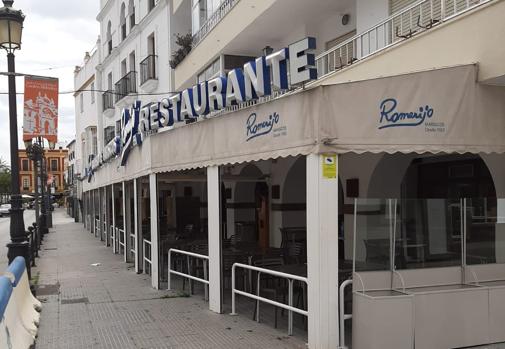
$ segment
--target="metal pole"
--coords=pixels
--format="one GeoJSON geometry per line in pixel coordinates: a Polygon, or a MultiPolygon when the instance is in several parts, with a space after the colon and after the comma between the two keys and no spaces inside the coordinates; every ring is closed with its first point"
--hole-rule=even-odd
{"type": "MultiPolygon", "coordinates": [[[[20,192],[18,142],[16,92],[15,75],[9,74],[8,79],[9,101],[10,144],[11,166],[11,188],[10,233],[11,242],[7,244],[8,250],[8,260],[10,264],[17,256],[24,256],[28,273],[31,277],[29,246],[25,230],[22,203],[20,192]]],[[[8,60],[8,69],[9,73],[15,73],[15,58],[13,53],[9,52],[7,56],[8,60]]]]}
{"type": "Polygon", "coordinates": [[[40,209],[41,207],[40,216],[40,224],[41,240],[43,240],[44,235],[48,233],[47,223],[46,225],[47,209],[45,199],[45,187],[44,183],[46,179],[45,180],[44,159],[44,153],[42,141],[41,137],[38,137],[37,141],[40,147],[41,151],[39,159],[40,171],[40,184],[39,182],[40,188],[40,209]]]}

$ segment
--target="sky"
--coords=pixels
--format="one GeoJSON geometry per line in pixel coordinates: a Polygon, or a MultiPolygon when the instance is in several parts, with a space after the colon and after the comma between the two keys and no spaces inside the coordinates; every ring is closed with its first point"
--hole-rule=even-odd
{"type": "MultiPolygon", "coordinates": [[[[20,73],[54,77],[59,78],[59,88],[61,92],[74,90],[73,72],[76,65],[82,65],[86,51],[91,51],[95,44],[99,33],[99,25],[96,19],[99,9],[99,0],[78,1],[74,0],[15,0],[13,7],[22,10],[25,16],[21,50],[16,51],[16,72],[20,73]]],[[[73,94],[59,94],[59,120],[58,141],[65,145],[75,138],[75,106],[73,94]]],[[[9,111],[8,106],[8,95],[0,94],[0,158],[10,163],[9,111]]],[[[17,101],[18,129],[19,146],[24,148],[22,140],[23,98],[24,81],[23,77],[17,77],[16,81],[18,96],[17,101]]],[[[7,57],[5,51],[0,50],[0,72],[7,72],[7,57]]],[[[7,80],[3,75],[0,79],[0,93],[8,92],[7,80]]]]}

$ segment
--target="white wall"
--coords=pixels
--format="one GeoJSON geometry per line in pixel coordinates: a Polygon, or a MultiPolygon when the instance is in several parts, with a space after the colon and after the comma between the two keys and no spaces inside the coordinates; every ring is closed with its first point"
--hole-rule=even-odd
{"type": "Polygon", "coordinates": [[[372,27],[388,17],[389,15],[389,0],[356,0],[357,18],[356,26],[358,34],[359,33],[366,30],[372,27]]]}

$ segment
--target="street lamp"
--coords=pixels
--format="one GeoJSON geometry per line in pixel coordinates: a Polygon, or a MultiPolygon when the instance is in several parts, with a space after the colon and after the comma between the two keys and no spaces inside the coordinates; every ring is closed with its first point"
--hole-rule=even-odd
{"type": "Polygon", "coordinates": [[[8,65],[9,120],[10,124],[11,174],[11,198],[10,233],[11,241],[7,246],[9,263],[11,263],[16,256],[24,256],[29,271],[29,248],[24,227],[22,200],[20,193],[19,182],[18,132],[17,127],[16,84],[15,86],[15,63],[14,50],[20,49],[23,23],[25,17],[21,11],[12,8],[13,0],[3,0],[4,7],[0,8],[0,47],[7,51],[8,65]]]}

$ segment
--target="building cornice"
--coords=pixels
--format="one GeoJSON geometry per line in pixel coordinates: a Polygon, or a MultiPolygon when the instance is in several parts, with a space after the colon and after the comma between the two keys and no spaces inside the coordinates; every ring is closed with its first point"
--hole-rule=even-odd
{"type": "Polygon", "coordinates": [[[107,0],[106,4],[103,7],[98,14],[96,18],[96,20],[100,22],[101,21],[103,20],[105,13],[109,11],[113,4],[114,0],[107,0]]]}

